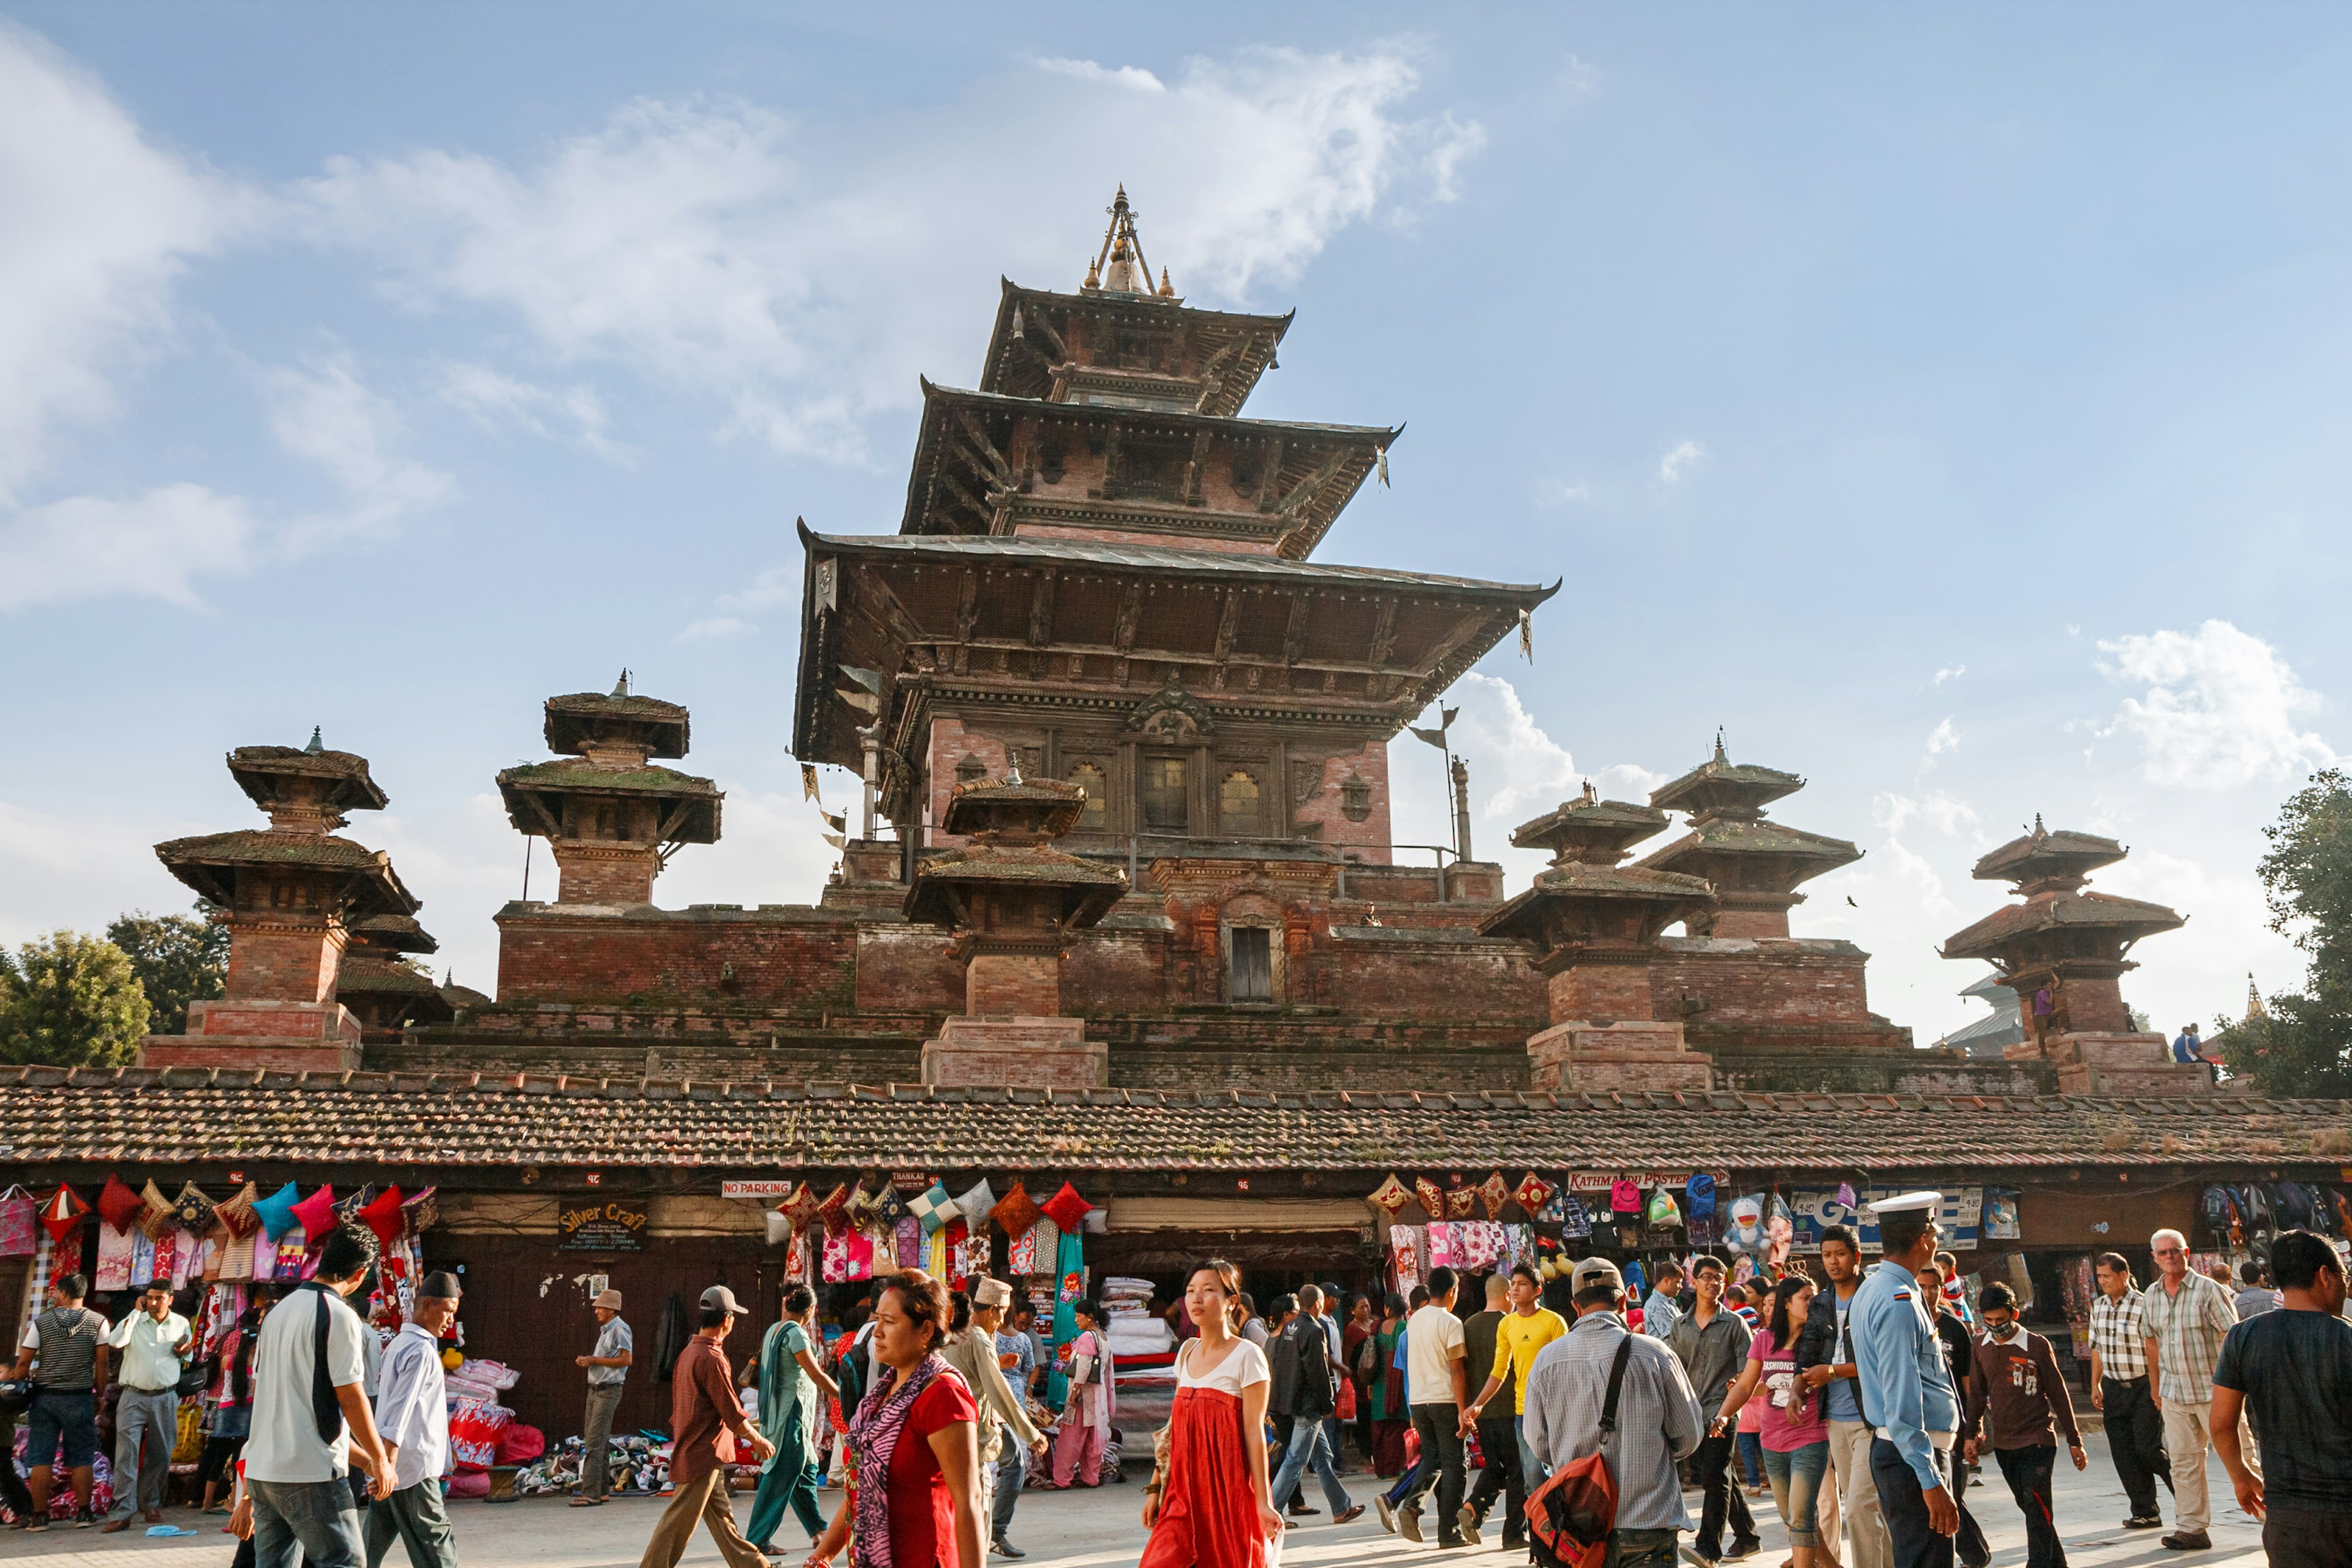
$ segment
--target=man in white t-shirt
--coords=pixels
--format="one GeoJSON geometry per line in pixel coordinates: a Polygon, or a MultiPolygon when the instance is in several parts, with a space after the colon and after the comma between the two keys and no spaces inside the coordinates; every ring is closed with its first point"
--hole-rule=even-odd
{"type": "Polygon", "coordinates": [[[1459,1279],[1452,1268],[1439,1265],[1429,1275],[1430,1301],[1407,1321],[1407,1398],[1422,1456],[1420,1473],[1397,1507],[1399,1531],[1411,1542],[1421,1542],[1420,1499],[1435,1480],[1440,1547],[1481,1544],[1476,1525],[1463,1513],[1466,1458],[1461,1433],[1469,1397],[1465,1368],[1465,1339],[1463,1325],[1452,1310],[1458,1295],[1459,1279]]]}
{"type": "Polygon", "coordinates": [[[274,1306],[260,1323],[253,1373],[254,1405],[243,1465],[252,1512],[256,1568],[293,1568],[299,1553],[311,1568],[360,1568],[364,1559],[360,1515],[347,1478],[353,1462],[373,1478],[373,1496],[380,1500],[392,1495],[395,1475],[374,1421],[365,1381],[364,1325],[346,1300],[361,1289],[377,1262],[373,1235],[360,1226],[338,1226],[323,1238],[317,1275],[274,1306]]]}

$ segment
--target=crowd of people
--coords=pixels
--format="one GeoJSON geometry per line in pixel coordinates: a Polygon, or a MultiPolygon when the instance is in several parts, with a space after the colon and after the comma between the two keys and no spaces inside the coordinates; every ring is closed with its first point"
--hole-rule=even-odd
{"type": "MultiPolygon", "coordinates": [[[[1578,1260],[1568,1280],[1573,1320],[1545,1306],[1539,1271],[1524,1264],[1483,1281],[1483,1310],[1457,1316],[1463,1282],[1450,1267],[1380,1304],[1311,1284],[1256,1310],[1232,1263],[1204,1261],[1185,1280],[1173,1401],[1143,1492],[1143,1568],[1263,1568],[1286,1528],[1319,1513],[1303,1493],[1311,1470],[1336,1525],[1361,1516],[1339,1469],[1347,1427],[1369,1465],[1396,1483],[1374,1500],[1383,1527],[1421,1543],[1431,1507],[1439,1549],[1478,1545],[1497,1501],[1507,1549],[1572,1518],[1573,1488],[1605,1465],[1615,1501],[1605,1543],[1609,1568],[1740,1561],[1762,1549],[1749,1500],[1769,1490],[1797,1568],[1982,1568],[1990,1557],[1963,1492],[1988,1458],[2024,1518],[2028,1568],[2064,1568],[2053,1484],[2058,1463],[2089,1464],[2066,1380],[2050,1341],[2023,1327],[2008,1287],[1986,1285],[1967,1324],[1937,1248],[1934,1193],[1879,1201],[1880,1260],[1864,1273],[1855,1237],[1834,1226],[1822,1237],[1821,1271],[1731,1283],[1723,1260],[1698,1254],[1638,1302],[1609,1258],[1578,1260]]],[[[788,1515],[811,1537],[803,1567],[963,1568],[1024,1555],[1008,1533],[1029,1468],[1052,1463],[1050,1485],[1096,1485],[1117,1403],[1101,1312],[1083,1306],[1062,1370],[1069,1389],[1049,1440],[1037,1402],[1055,1361],[1007,1284],[982,1279],[967,1297],[913,1269],[878,1282],[866,1316],[827,1353],[809,1288],[794,1283],[739,1376],[726,1345],[748,1310],[724,1284],[702,1292],[698,1325],[671,1373],[669,1498],[644,1550],[641,1568],[674,1568],[699,1523],[732,1568],[757,1568],[785,1552],[775,1538],[788,1515]],[[748,1451],[761,1467],[748,1529],[737,1527],[727,1472],[748,1451]],[[820,1456],[829,1447],[843,1487],[829,1489],[820,1456]]],[[[2168,1229],[2150,1238],[2158,1276],[2141,1288],[2120,1253],[2097,1258],[2091,1385],[2136,1529],[2161,1529],[2157,1486],[2173,1491],[2173,1551],[2210,1548],[2207,1451],[2218,1456],[2273,1564],[2352,1566],[2352,1352],[2344,1264],[2324,1237],[2285,1231],[2240,1294],[2189,1268],[2186,1239],[2168,1229]]],[[[240,1568],[379,1568],[396,1541],[415,1568],[457,1568],[441,1479],[450,1462],[440,1342],[460,1303],[455,1276],[426,1275],[402,1332],[380,1354],[352,1303],[377,1266],[373,1235],[342,1226],[323,1237],[317,1272],[225,1342],[205,1397],[237,1413],[207,1443],[205,1506],[229,1508],[240,1568]]],[[[64,1275],[24,1333],[15,1373],[32,1382],[24,1528],[46,1529],[52,1464],[60,1458],[87,1504],[98,1394],[119,1379],[112,1531],[162,1507],[154,1432],[173,1429],[193,1336],[161,1289],[117,1324],[85,1305],[86,1281],[64,1275]]],[[[586,1373],[588,1426],[608,1429],[635,1356],[617,1293],[604,1293],[586,1373]]],[[[574,1507],[608,1497],[593,1441],[574,1507]]]]}

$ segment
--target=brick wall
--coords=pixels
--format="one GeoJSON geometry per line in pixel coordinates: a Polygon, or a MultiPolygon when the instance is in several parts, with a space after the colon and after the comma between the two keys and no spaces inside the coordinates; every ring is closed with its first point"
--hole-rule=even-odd
{"type": "Polygon", "coordinates": [[[1055,1016],[1061,1015],[1060,977],[1061,955],[1054,952],[982,952],[972,955],[966,971],[965,1010],[971,1016],[1055,1016]]]}
{"type": "Polygon", "coordinates": [[[1650,964],[1643,962],[1612,962],[1597,958],[1566,966],[1549,977],[1549,1007],[1551,1019],[1563,1022],[1654,1021],[1650,964]]]}
{"type": "Polygon", "coordinates": [[[1666,938],[1652,965],[1652,1016],[1658,1020],[1718,1026],[1747,1025],[1860,1025],[1870,1021],[1864,982],[1865,953],[1847,942],[1813,940],[1746,941],[1719,938],[1666,938]]]}
{"type": "Polygon", "coordinates": [[[319,1004],[333,998],[347,934],[341,923],[323,918],[278,917],[237,911],[227,919],[232,946],[223,994],[228,1000],[278,1001],[319,1004]]]}
{"type": "Polygon", "coordinates": [[[1292,802],[1292,820],[1301,827],[1319,825],[1321,844],[1358,848],[1367,863],[1387,863],[1391,858],[1391,826],[1387,742],[1375,740],[1356,750],[1339,752],[1324,761],[1319,785],[1306,802],[1292,802]],[[1360,823],[1348,818],[1344,788],[1351,775],[1370,785],[1369,813],[1360,823]]]}
{"type": "Polygon", "coordinates": [[[856,926],[805,910],[663,911],[647,908],[596,913],[518,902],[501,910],[499,998],[502,1004],[540,1001],[576,1002],[642,996],[706,999],[715,1004],[782,1007],[798,1015],[845,1011],[855,1005],[856,926]]]}
{"type": "Polygon", "coordinates": [[[559,903],[638,905],[651,902],[653,883],[659,870],[658,851],[652,847],[635,848],[605,844],[577,844],[555,841],[550,846],[560,868],[559,903]]]}
{"type": "Polygon", "coordinates": [[[1473,1018],[1507,1020],[1522,1039],[1547,1022],[1545,980],[1528,964],[1520,944],[1462,932],[1458,936],[1403,929],[1342,926],[1323,939],[1331,963],[1326,990],[1330,1005],[1349,1016],[1370,1019],[1425,1019],[1437,1024],[1473,1018]]]}
{"type": "Polygon", "coordinates": [[[858,1008],[919,1008],[946,1013],[961,1012],[967,1005],[963,964],[948,954],[949,934],[934,927],[891,922],[866,922],[857,927],[856,948],[856,998],[858,1008]]]}

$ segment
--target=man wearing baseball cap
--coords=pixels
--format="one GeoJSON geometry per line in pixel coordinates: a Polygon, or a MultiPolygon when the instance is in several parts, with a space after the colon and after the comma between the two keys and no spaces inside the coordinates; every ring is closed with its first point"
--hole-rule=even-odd
{"type": "Polygon", "coordinates": [[[594,1299],[591,1308],[601,1327],[593,1353],[575,1358],[575,1364],[586,1370],[588,1388],[583,1438],[583,1453],[581,1488],[571,1506],[593,1506],[607,1500],[610,1435],[633,1357],[633,1336],[629,1324],[620,1317],[624,1299],[617,1289],[605,1288],[594,1299]]]}
{"type": "Polygon", "coordinates": [[[747,1440],[762,1461],[774,1452],[773,1446],[747,1417],[735,1393],[731,1369],[722,1347],[738,1317],[746,1312],[725,1285],[713,1285],[700,1295],[699,1327],[673,1367],[672,1452],[668,1473],[675,1491],[641,1558],[640,1568],[675,1568],[698,1520],[706,1525],[730,1568],[766,1568],[766,1557],[743,1535],[732,1514],[724,1466],[738,1437],[747,1440]]]}
{"type": "Polygon", "coordinates": [[[371,1503],[362,1527],[367,1568],[379,1568],[395,1537],[404,1544],[413,1568],[457,1568],[454,1538],[439,1483],[449,1461],[447,1405],[439,1341],[457,1313],[462,1289],[455,1274],[436,1270],[423,1279],[408,1321],[383,1357],[374,1394],[375,1423],[394,1465],[393,1491],[371,1503]]]}
{"type": "Polygon", "coordinates": [[[1697,1448],[1706,1426],[1682,1363],[1665,1342],[1630,1331],[1622,1316],[1626,1297],[1623,1277],[1611,1260],[1594,1256],[1577,1262],[1570,1279],[1579,1319],[1570,1331],[1539,1351],[1528,1373],[1524,1397],[1524,1438],[1535,1460],[1549,1472],[1601,1450],[1608,1460],[1619,1497],[1608,1549],[1612,1568],[1674,1568],[1681,1532],[1690,1527],[1675,1466],[1697,1448]],[[1628,1355],[1620,1388],[1615,1432],[1604,1439],[1600,1429],[1612,1372],[1622,1346],[1628,1355]]]}

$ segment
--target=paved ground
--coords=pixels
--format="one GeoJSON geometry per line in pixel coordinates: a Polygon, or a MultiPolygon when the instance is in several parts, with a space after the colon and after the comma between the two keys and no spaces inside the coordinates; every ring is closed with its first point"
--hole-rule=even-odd
{"type": "MultiPolygon", "coordinates": [[[[628,1568],[636,1563],[658,1510],[655,1500],[617,1501],[601,1510],[573,1510],[553,1498],[496,1506],[467,1501],[452,1508],[465,1568],[628,1568]]],[[[2257,1524],[2239,1511],[2218,1459],[2210,1462],[2211,1495],[2217,1506],[2212,1552],[2183,1554],[2160,1548],[2157,1531],[2124,1531],[2118,1525],[2127,1510],[2101,1436],[2092,1436],[2089,1469],[2078,1476],[2061,1457],[2058,1509],[2071,1568],[2135,1568],[2161,1563],[2246,1565],[2263,1563],[2257,1524]]],[[[1132,1483],[1093,1491],[1025,1493],[1012,1533],[1031,1554],[1021,1568],[1102,1568],[1136,1563],[1143,1543],[1140,1485],[1132,1483]]],[[[133,1531],[106,1538],[92,1531],[55,1528],[40,1535],[0,1532],[0,1559],[43,1562],[44,1568],[100,1568],[136,1556],[139,1568],[223,1568],[232,1554],[232,1541],[186,1510],[173,1510],[166,1521],[204,1530],[196,1537],[151,1540],[133,1531]]],[[[1417,1548],[1383,1532],[1371,1511],[1345,1528],[1314,1521],[1286,1538],[1284,1568],[1342,1568],[1437,1558],[1434,1545],[1417,1548]]],[[[1967,1500],[1993,1544],[1995,1568],[2015,1568],[2024,1561],[2022,1521],[1994,1471],[1990,1486],[1971,1487],[1967,1500]]],[[[1752,1564],[1773,1568],[1785,1558],[1785,1536],[1767,1498],[1756,1500],[1768,1549],[1752,1564]]],[[[785,1525],[783,1568],[798,1568],[806,1550],[796,1524],[785,1525]]],[[[1447,1555],[1454,1560],[1507,1564],[1490,1527],[1486,1550],[1447,1555]]],[[[719,1562],[706,1534],[698,1536],[684,1563],[701,1565],[719,1562]]],[[[1350,1490],[1366,1501],[1381,1485],[1367,1475],[1349,1476],[1350,1490]]],[[[738,1495],[737,1518],[748,1517],[749,1495],[738,1495]]],[[[387,1562],[401,1568],[405,1559],[396,1547],[387,1562]]],[[[840,1494],[827,1493],[828,1513],[840,1494]]]]}

